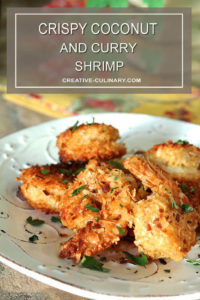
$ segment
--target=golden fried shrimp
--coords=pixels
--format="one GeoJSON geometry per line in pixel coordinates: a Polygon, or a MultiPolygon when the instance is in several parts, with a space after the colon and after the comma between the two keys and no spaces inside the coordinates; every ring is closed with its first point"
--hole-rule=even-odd
{"type": "Polygon", "coordinates": [[[146,200],[142,200],[137,202],[134,207],[134,224],[135,244],[139,247],[139,251],[142,251],[153,258],[157,258],[168,257],[176,261],[179,261],[185,257],[191,248],[196,242],[196,235],[195,230],[198,226],[199,218],[198,214],[191,204],[188,198],[181,190],[176,182],[170,178],[168,174],[159,167],[152,164],[147,161],[142,157],[135,156],[126,159],[124,162],[124,166],[143,182],[143,184],[151,188],[153,192],[146,200]]]}
{"type": "Polygon", "coordinates": [[[152,162],[157,165],[158,165],[164,170],[169,173],[172,177],[178,180],[193,181],[200,180],[200,148],[194,146],[190,144],[188,144],[183,141],[182,144],[174,143],[171,140],[163,144],[156,145],[145,153],[146,157],[152,162]]]}
{"type": "Polygon", "coordinates": [[[119,242],[121,236],[115,222],[104,220],[99,220],[96,222],[88,222],[86,227],[78,230],[73,239],[66,242],[61,245],[61,249],[60,256],[62,258],[68,257],[74,259],[78,263],[84,255],[92,256],[101,251],[105,249],[110,247],[110,246],[119,242]]]}
{"type": "Polygon", "coordinates": [[[80,165],[72,165],[56,164],[58,165],[33,166],[29,168],[22,170],[20,177],[16,179],[21,180],[22,184],[18,189],[18,197],[22,199],[27,201],[33,208],[42,210],[48,213],[59,213],[58,205],[67,188],[69,184],[75,177],[74,175],[80,171],[80,165]]]}
{"type": "Polygon", "coordinates": [[[119,241],[120,237],[126,232],[127,227],[132,228],[133,224],[133,217],[134,203],[136,200],[136,193],[137,183],[133,176],[129,173],[125,173],[121,170],[113,167],[108,163],[104,163],[96,161],[90,161],[85,170],[79,174],[74,182],[70,186],[59,205],[61,219],[63,224],[76,232],[75,237],[70,241],[65,243],[61,248],[61,257],[72,257],[77,261],[84,255],[94,254],[119,241]]]}
{"type": "Polygon", "coordinates": [[[154,259],[161,258],[170,258],[176,261],[180,261],[187,255],[191,248],[196,242],[196,236],[195,229],[197,228],[199,219],[197,212],[195,211],[184,213],[181,208],[177,209],[171,207],[169,196],[165,195],[161,195],[154,193],[146,199],[148,200],[141,200],[135,205],[134,212],[134,222],[135,226],[134,230],[135,238],[135,243],[140,250],[154,259]]]}
{"type": "Polygon", "coordinates": [[[132,174],[142,182],[144,186],[148,187],[154,192],[156,192],[162,195],[163,194],[171,195],[174,200],[177,204],[181,204],[179,203],[182,202],[186,204],[190,204],[189,200],[188,199],[178,186],[177,182],[172,179],[165,171],[158,166],[155,165],[149,162],[143,157],[135,156],[134,156],[127,158],[123,163],[124,167],[129,170],[132,174]]]}
{"type": "Polygon", "coordinates": [[[83,124],[77,127],[72,127],[68,129],[62,133],[57,137],[57,146],[59,149],[59,155],[62,162],[73,161],[79,161],[83,162],[88,161],[92,159],[103,160],[108,160],[113,158],[122,156],[126,153],[126,149],[124,143],[117,143],[116,141],[120,138],[118,130],[114,128],[110,125],[100,124],[95,123],[93,124],[83,124]]]}
{"type": "Polygon", "coordinates": [[[84,171],[79,174],[76,179],[69,187],[59,203],[59,207],[62,224],[71,229],[76,230],[85,227],[89,221],[95,221],[97,217],[105,216],[106,218],[113,219],[120,218],[126,220],[126,224],[130,223],[130,227],[132,224],[131,217],[127,218],[127,211],[132,211],[135,197],[137,184],[136,181],[132,175],[114,167],[108,163],[104,163],[93,160],[89,162],[84,171]],[[93,211],[87,208],[88,205],[100,211],[94,213],[93,211]]]}

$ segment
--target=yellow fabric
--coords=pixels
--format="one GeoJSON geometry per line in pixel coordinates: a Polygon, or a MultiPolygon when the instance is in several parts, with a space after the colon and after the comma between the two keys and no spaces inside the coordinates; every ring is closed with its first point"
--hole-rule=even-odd
{"type": "MultiPolygon", "coordinates": [[[[200,99],[200,90],[194,87],[191,94],[176,95],[178,94],[170,95],[165,94],[161,95],[145,94],[139,95],[135,94],[129,95],[124,94],[114,95],[105,95],[93,94],[89,95],[73,94],[72,95],[66,94],[19,94],[10,94],[4,93],[3,96],[5,100],[21,105],[32,110],[49,116],[54,118],[58,118],[92,112],[107,112],[111,111],[116,112],[126,112],[141,113],[160,116],[168,117],[195,123],[200,124],[200,99]]],[[[0,90],[5,92],[5,86],[0,86],[0,90]]]]}

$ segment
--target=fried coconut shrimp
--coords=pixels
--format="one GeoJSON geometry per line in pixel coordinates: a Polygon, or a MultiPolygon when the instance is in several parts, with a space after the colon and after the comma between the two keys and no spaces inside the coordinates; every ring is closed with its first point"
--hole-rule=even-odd
{"type": "MultiPolygon", "coordinates": [[[[61,247],[60,257],[62,258],[69,257],[73,258],[78,263],[84,255],[92,256],[101,251],[109,247],[114,244],[118,243],[122,234],[120,235],[119,231],[116,226],[116,222],[105,220],[100,220],[96,222],[88,222],[86,227],[78,230],[73,239],[63,244],[61,247]]],[[[125,234],[125,229],[124,232],[125,234]]]]}
{"type": "Polygon", "coordinates": [[[178,180],[182,180],[191,181],[200,180],[200,149],[183,141],[179,141],[182,143],[173,143],[171,140],[163,144],[156,145],[152,148],[146,152],[146,156],[150,161],[159,166],[167,172],[174,178],[178,180]]]}
{"type": "Polygon", "coordinates": [[[120,138],[118,130],[109,125],[101,124],[93,123],[95,124],[83,124],[77,127],[76,124],[62,133],[57,137],[57,147],[59,148],[59,152],[60,158],[62,162],[73,161],[79,161],[84,162],[93,159],[103,160],[107,160],[124,155],[126,152],[125,144],[116,142],[120,138]]]}
{"type": "Polygon", "coordinates": [[[18,197],[22,199],[27,201],[32,207],[36,209],[40,209],[48,213],[59,213],[58,205],[68,186],[70,182],[74,180],[76,174],[83,170],[77,165],[56,164],[58,165],[33,166],[29,168],[22,170],[20,177],[16,179],[21,180],[22,184],[18,189],[18,197]]]}
{"type": "Polygon", "coordinates": [[[134,225],[135,243],[140,250],[154,259],[161,258],[170,258],[176,261],[181,261],[187,254],[191,248],[196,242],[196,236],[195,229],[197,228],[199,219],[198,215],[194,208],[190,204],[188,199],[182,192],[176,182],[171,179],[168,174],[157,166],[154,166],[141,157],[134,156],[129,158],[124,161],[124,166],[143,182],[143,184],[151,188],[153,192],[146,200],[142,200],[137,202],[134,208],[134,225]]]}
{"type": "Polygon", "coordinates": [[[89,255],[93,255],[119,241],[122,236],[126,234],[126,227],[133,227],[133,210],[136,199],[136,193],[137,183],[133,176],[107,163],[98,162],[93,160],[89,162],[84,171],[79,174],[74,182],[70,186],[59,205],[61,219],[63,224],[76,232],[72,240],[65,243],[61,246],[61,257],[70,257],[74,259],[78,262],[84,254],[89,255]]]}
{"type": "Polygon", "coordinates": [[[189,205],[188,199],[184,193],[182,192],[178,186],[177,182],[172,179],[165,171],[158,166],[155,165],[145,160],[145,158],[137,156],[133,156],[128,158],[124,161],[124,167],[128,170],[137,178],[141,181],[146,188],[150,188],[151,190],[160,194],[170,194],[174,200],[179,204],[181,200],[184,203],[188,203],[189,205]]]}

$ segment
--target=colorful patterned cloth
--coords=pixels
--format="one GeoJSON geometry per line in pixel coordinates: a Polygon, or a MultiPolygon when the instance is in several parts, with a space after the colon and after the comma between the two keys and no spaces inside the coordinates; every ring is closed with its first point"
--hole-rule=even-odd
{"type": "MultiPolygon", "coordinates": [[[[200,124],[200,89],[193,88],[192,94],[168,95],[158,95],[150,94],[146,95],[128,94],[102,94],[83,94],[85,95],[77,94],[72,95],[66,94],[19,94],[3,94],[4,99],[51,117],[58,118],[95,112],[124,112],[141,113],[153,115],[162,116],[194,123],[200,124]]],[[[0,89],[2,89],[1,85],[0,89]]]]}

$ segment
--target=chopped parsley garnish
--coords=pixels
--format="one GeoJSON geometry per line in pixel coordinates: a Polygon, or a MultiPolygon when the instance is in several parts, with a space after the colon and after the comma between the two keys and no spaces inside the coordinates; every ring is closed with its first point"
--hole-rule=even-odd
{"type": "Polygon", "coordinates": [[[43,220],[37,219],[32,219],[32,217],[30,216],[26,219],[27,223],[28,223],[33,226],[39,226],[45,223],[43,220]]]}
{"type": "Polygon", "coordinates": [[[172,271],[169,269],[164,269],[164,272],[169,273],[172,271]]]}
{"type": "Polygon", "coordinates": [[[89,256],[85,256],[87,255],[83,256],[83,259],[82,257],[81,263],[84,267],[89,269],[98,271],[107,273],[107,272],[111,271],[109,269],[105,268],[103,268],[103,263],[102,263],[94,258],[95,257],[89,256]]]}
{"type": "Polygon", "coordinates": [[[86,169],[84,168],[79,168],[77,171],[73,172],[73,171],[68,169],[60,168],[59,171],[64,174],[75,176],[77,175],[84,170],[86,169]]]}
{"type": "Polygon", "coordinates": [[[87,122],[86,121],[87,126],[88,124],[89,126],[94,124],[95,122],[95,118],[93,116],[92,121],[91,123],[87,122]]]}
{"type": "Polygon", "coordinates": [[[186,213],[190,212],[194,210],[192,206],[185,204],[181,204],[181,208],[184,213],[186,213]]]}
{"type": "Polygon", "coordinates": [[[29,240],[29,241],[33,243],[37,240],[39,240],[38,236],[36,235],[34,235],[30,237],[29,240]]]}
{"type": "Polygon", "coordinates": [[[80,191],[84,190],[84,188],[88,185],[86,184],[84,185],[83,185],[76,189],[72,192],[71,197],[72,197],[80,193],[80,191]]]}
{"type": "Polygon", "coordinates": [[[116,161],[110,160],[109,163],[114,166],[115,166],[120,169],[121,169],[121,170],[125,168],[123,166],[119,161],[115,160],[116,161]]]}
{"type": "Polygon", "coordinates": [[[55,223],[59,223],[62,224],[61,219],[59,217],[53,216],[51,217],[51,221],[55,223]]]}
{"type": "Polygon", "coordinates": [[[63,180],[59,183],[61,184],[70,183],[70,181],[65,179],[66,180],[63,180]]]}
{"type": "Polygon", "coordinates": [[[118,230],[120,234],[120,235],[124,236],[125,234],[125,230],[122,228],[118,226],[115,227],[118,229],[118,230]]]}
{"type": "Polygon", "coordinates": [[[118,176],[115,176],[114,178],[115,182],[118,178],[118,176]]]}
{"type": "Polygon", "coordinates": [[[64,169],[65,168],[61,168],[59,169],[60,173],[61,173],[69,175],[72,175],[73,174],[72,170],[64,169]]]}
{"type": "Polygon", "coordinates": [[[126,251],[123,251],[123,252],[129,260],[133,261],[136,264],[141,266],[145,266],[148,262],[148,258],[142,253],[141,252],[140,256],[137,256],[133,255],[126,251]]]}
{"type": "Polygon", "coordinates": [[[79,168],[78,170],[71,174],[74,176],[75,176],[81,173],[81,172],[85,170],[85,168],[79,168]]]}
{"type": "Polygon", "coordinates": [[[188,141],[179,139],[176,143],[181,145],[185,145],[190,143],[188,141]]]}
{"type": "Polygon", "coordinates": [[[116,188],[112,188],[110,192],[111,193],[113,193],[114,190],[118,188],[119,187],[114,187],[116,188]]]}
{"type": "Polygon", "coordinates": [[[135,270],[134,273],[136,274],[138,271],[139,270],[135,270]]]}
{"type": "Polygon", "coordinates": [[[44,169],[42,169],[41,172],[42,175],[45,175],[50,173],[50,170],[44,169]]]}
{"type": "Polygon", "coordinates": [[[102,219],[98,216],[97,215],[96,222],[99,220],[100,220],[102,219]]]}
{"type": "Polygon", "coordinates": [[[72,132],[76,130],[78,126],[79,121],[75,121],[77,122],[72,126],[74,127],[70,128],[70,132],[71,130],[72,132]]]}
{"type": "Polygon", "coordinates": [[[186,261],[189,263],[193,264],[195,266],[200,266],[200,260],[187,259],[186,261]]]}
{"type": "Polygon", "coordinates": [[[183,193],[186,193],[187,192],[187,188],[185,184],[182,184],[181,189],[183,193]]]}
{"type": "Polygon", "coordinates": [[[88,204],[86,204],[85,207],[91,211],[94,212],[99,212],[99,209],[92,206],[88,204]]]}
{"type": "Polygon", "coordinates": [[[190,191],[191,193],[195,192],[195,188],[191,188],[190,191]]]}
{"type": "Polygon", "coordinates": [[[175,203],[173,198],[170,192],[169,197],[171,204],[171,206],[172,208],[179,209],[178,205],[175,203]]]}
{"type": "Polygon", "coordinates": [[[83,199],[87,198],[88,197],[87,193],[86,195],[84,195],[83,199]]]}
{"type": "Polygon", "coordinates": [[[121,203],[120,206],[122,209],[124,207],[121,203]]]}

